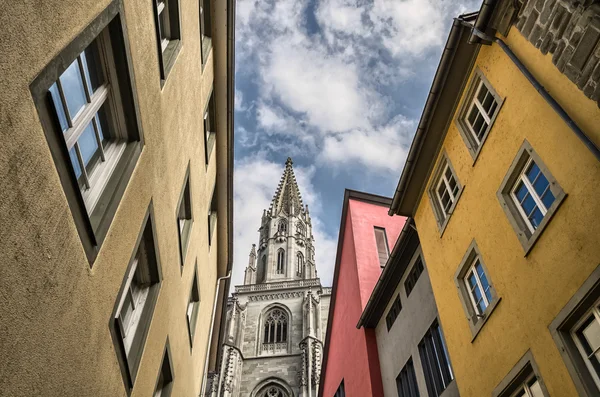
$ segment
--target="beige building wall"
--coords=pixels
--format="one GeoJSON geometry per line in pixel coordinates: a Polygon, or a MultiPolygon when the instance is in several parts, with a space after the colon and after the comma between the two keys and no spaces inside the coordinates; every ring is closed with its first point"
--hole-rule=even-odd
{"type": "Polygon", "coordinates": [[[199,1],[180,0],[182,47],[162,89],[161,86],[152,1],[123,0],[125,35],[144,146],[98,255],[91,268],[86,257],[29,88],[36,76],[112,2],[105,0],[24,0],[5,5],[0,15],[3,33],[0,39],[0,132],[3,142],[0,148],[0,353],[0,396],[127,396],[109,327],[112,312],[149,205],[153,204],[155,236],[162,274],[162,282],[132,396],[149,396],[154,392],[167,336],[169,340],[174,377],[172,396],[197,396],[200,392],[217,277],[225,275],[229,262],[229,230],[231,137],[227,135],[231,111],[227,91],[233,81],[227,66],[227,1],[213,2],[213,48],[203,69],[200,60],[199,1]],[[182,272],[180,266],[176,212],[189,163],[193,219],[189,246],[182,272]],[[213,86],[217,105],[217,140],[207,167],[204,154],[203,112],[213,86]],[[201,301],[194,343],[191,350],[186,321],[186,310],[196,262],[201,301]],[[214,186],[218,189],[218,235],[209,248],[207,215],[214,186]]]}

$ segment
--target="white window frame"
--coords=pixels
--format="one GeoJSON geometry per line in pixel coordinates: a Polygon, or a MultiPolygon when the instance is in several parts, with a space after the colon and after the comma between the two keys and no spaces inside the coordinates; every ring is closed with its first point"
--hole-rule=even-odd
{"type": "MultiPolygon", "coordinates": [[[[529,194],[535,202],[536,206],[531,213],[532,215],[536,208],[538,207],[544,218],[548,212],[548,208],[544,204],[538,195],[526,174],[532,163],[537,165],[540,171],[536,179],[542,174],[548,181],[548,185],[542,194],[542,196],[549,190],[551,190],[551,183],[548,177],[543,172],[542,168],[536,163],[532,157],[530,157],[525,164],[511,190],[510,194],[513,201],[523,220],[532,234],[536,231],[536,229],[531,222],[528,216],[523,209],[516,195],[516,191],[522,182],[527,189],[529,194]]],[[[556,202],[556,196],[554,200],[556,202]]]]}
{"type": "Polygon", "coordinates": [[[460,186],[457,181],[457,180],[448,163],[446,163],[440,176],[436,184],[435,195],[438,201],[439,207],[445,219],[446,218],[453,213],[450,210],[457,199],[460,190],[460,186]],[[448,192],[450,199],[448,208],[444,208],[443,200],[439,193],[440,187],[444,184],[444,192],[448,192]],[[447,171],[450,171],[451,176],[455,183],[456,193],[451,190],[450,183],[446,175],[447,171]]]}
{"type": "Polygon", "coordinates": [[[465,96],[459,112],[455,120],[457,127],[473,160],[476,160],[492,128],[496,118],[503,104],[504,99],[498,95],[491,84],[479,68],[475,68],[465,96]],[[474,129],[469,120],[469,116],[475,107],[477,112],[476,121],[480,114],[487,126],[480,134],[474,129]],[[478,98],[483,88],[487,91],[486,96],[490,94],[493,99],[490,109],[494,110],[490,113],[488,113],[478,98]]]}
{"type": "Polygon", "coordinates": [[[170,22],[169,7],[168,0],[157,0],[157,7],[159,26],[159,31],[161,43],[161,48],[163,53],[165,51],[170,41],[170,22]],[[163,12],[164,14],[164,20],[163,17],[163,12]]]}
{"type": "Polygon", "coordinates": [[[430,179],[428,190],[429,201],[437,223],[441,238],[457,205],[464,188],[459,179],[446,152],[442,148],[442,153],[439,155],[435,171],[430,179]],[[441,197],[437,190],[443,185],[444,191],[449,191],[449,196],[450,204],[448,208],[443,208],[441,197]],[[449,181],[445,174],[449,171],[457,187],[456,192],[450,191],[449,181]]]}
{"type": "MultiPolygon", "coordinates": [[[[472,262],[463,279],[466,288],[472,303],[474,309],[477,315],[481,316],[489,306],[491,302],[487,298],[486,292],[483,287],[478,272],[477,274],[476,265],[481,262],[478,254],[472,262]],[[483,312],[480,312],[477,302],[472,289],[468,280],[472,273],[475,277],[476,283],[476,287],[481,290],[483,302],[485,303],[485,307],[483,312]]],[[[491,294],[492,289],[487,274],[485,274],[485,270],[482,265],[484,273],[488,279],[488,288],[491,294]]]]}
{"type": "MultiPolygon", "coordinates": [[[[598,388],[600,389],[600,374],[598,374],[593,366],[590,361],[577,335],[577,332],[581,327],[590,317],[592,314],[596,322],[600,323],[600,299],[594,303],[591,309],[589,309],[575,325],[571,330],[571,337],[575,344],[586,366],[598,388]]],[[[600,347],[593,352],[594,355],[600,351],[600,347]]]]}
{"type": "Polygon", "coordinates": [[[119,326],[123,337],[123,341],[127,355],[129,356],[132,344],[148,295],[151,286],[140,287],[135,284],[134,280],[135,274],[138,268],[138,258],[136,258],[130,269],[127,279],[124,292],[122,295],[117,311],[117,317],[119,326]],[[128,298],[131,302],[132,312],[128,319],[124,319],[122,311],[128,298]]]}
{"type": "MultiPolygon", "coordinates": [[[[60,100],[68,126],[64,134],[64,138],[68,153],[74,148],[81,173],[79,183],[82,196],[88,214],[92,214],[127,145],[127,136],[118,85],[117,80],[109,32],[105,29],[89,46],[96,44],[98,52],[97,66],[105,81],[92,93],[90,89],[91,83],[90,78],[84,68],[82,57],[83,51],[77,56],[76,60],[82,82],[87,103],[80,109],[76,115],[71,115],[67,103],[60,78],[55,81],[60,100]],[[78,140],[91,123],[100,157],[87,170],[79,147],[78,140]],[[106,104],[108,126],[110,131],[103,131],[105,143],[100,139],[99,126],[97,115],[100,108],[106,104]]],[[[74,171],[73,165],[69,164],[70,168],[74,171]]]]}
{"type": "Polygon", "coordinates": [[[531,382],[537,383],[541,390],[540,382],[537,376],[533,373],[521,384],[520,388],[510,395],[510,397],[544,397],[543,392],[541,396],[536,395],[535,396],[531,390],[531,382]]]}
{"type": "Polygon", "coordinates": [[[375,226],[374,231],[376,246],[380,267],[384,267],[386,264],[390,254],[389,250],[389,246],[387,236],[386,229],[382,227],[375,226]],[[380,242],[383,246],[384,252],[380,252],[380,242]],[[380,255],[385,254],[385,259],[380,255]]]}

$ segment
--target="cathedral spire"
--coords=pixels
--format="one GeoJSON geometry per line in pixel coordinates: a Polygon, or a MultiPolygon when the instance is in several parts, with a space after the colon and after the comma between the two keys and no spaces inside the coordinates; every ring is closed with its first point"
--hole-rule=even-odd
{"type": "Polygon", "coordinates": [[[290,215],[297,215],[301,212],[304,212],[301,195],[297,184],[292,165],[293,165],[292,158],[288,157],[285,164],[285,169],[272,201],[270,209],[271,214],[274,216],[281,214],[290,215]]]}

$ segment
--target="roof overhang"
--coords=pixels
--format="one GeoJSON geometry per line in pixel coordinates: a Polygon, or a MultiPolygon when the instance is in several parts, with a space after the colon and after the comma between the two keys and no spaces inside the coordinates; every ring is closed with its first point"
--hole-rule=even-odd
{"type": "Polygon", "coordinates": [[[469,44],[472,25],[476,21],[477,13],[469,13],[455,19],[443,52],[417,129],[389,211],[390,216],[396,214],[409,217],[414,216],[419,201],[455,111],[473,66],[481,44],[469,44]]]}

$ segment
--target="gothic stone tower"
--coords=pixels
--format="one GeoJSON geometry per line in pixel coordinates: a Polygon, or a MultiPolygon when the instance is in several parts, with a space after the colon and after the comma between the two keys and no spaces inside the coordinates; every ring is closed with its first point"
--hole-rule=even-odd
{"type": "Polygon", "coordinates": [[[324,339],[326,330],[331,289],[322,287],[317,275],[312,229],[308,208],[303,205],[292,167],[292,161],[288,158],[284,172],[269,209],[264,211],[261,220],[258,246],[252,245],[243,285],[235,287],[235,292],[229,300],[220,373],[214,375],[222,382],[214,382],[207,395],[214,397],[220,396],[281,397],[317,397],[324,339]]]}

